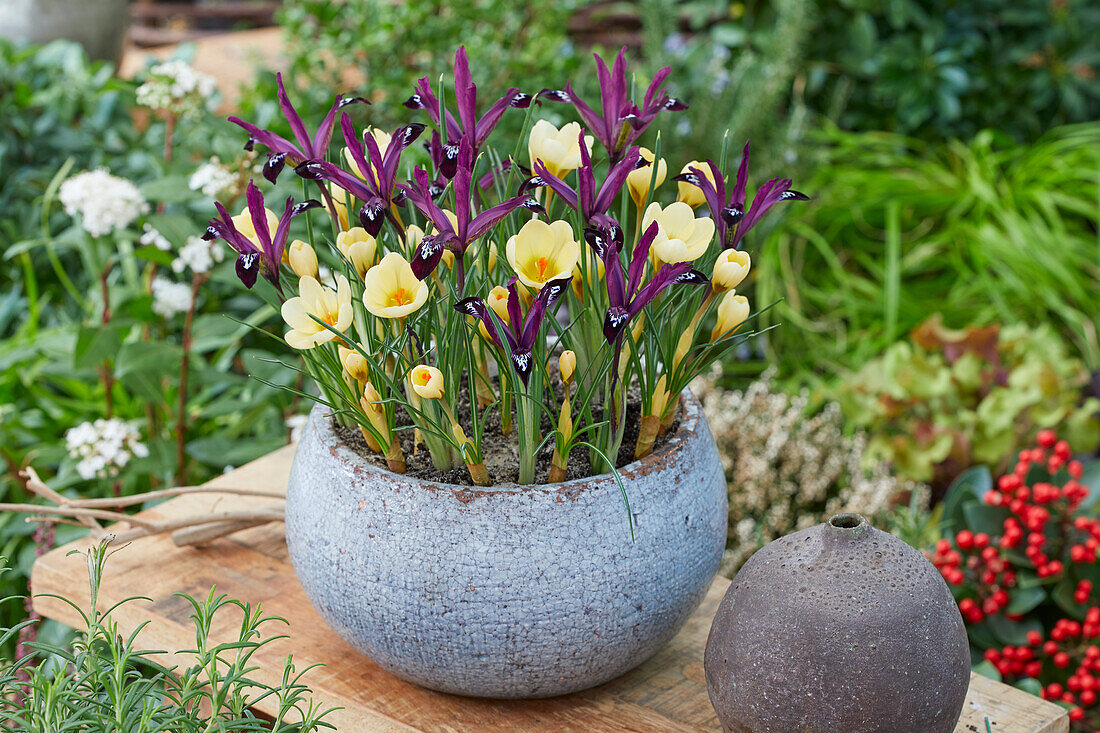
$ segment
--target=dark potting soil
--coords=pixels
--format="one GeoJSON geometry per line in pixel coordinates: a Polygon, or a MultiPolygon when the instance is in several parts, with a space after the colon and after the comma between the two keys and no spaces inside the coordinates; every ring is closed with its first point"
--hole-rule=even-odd
{"type": "MultiPolygon", "coordinates": [[[[484,419],[481,449],[483,461],[494,486],[517,482],[519,469],[517,433],[518,424],[514,414],[510,434],[502,435],[498,405],[484,419]]],[[[468,470],[463,464],[446,471],[436,469],[426,448],[422,444],[414,453],[412,429],[398,432],[406,462],[406,475],[430,481],[473,486],[468,470]]],[[[634,461],[634,452],[640,426],[641,410],[640,395],[636,386],[628,394],[623,442],[615,466],[621,468],[634,461]]],[[[334,425],[337,436],[367,461],[382,468],[387,467],[384,457],[370,450],[358,427],[351,428],[334,425]]],[[[588,477],[593,474],[586,446],[575,446],[569,457],[566,480],[588,477]]],[[[535,483],[546,483],[551,466],[554,444],[551,438],[538,453],[535,483]]],[[[456,415],[464,428],[469,431],[471,402],[464,385],[457,400],[456,415]]],[[[679,428],[680,419],[678,415],[670,430],[655,441],[653,452],[661,451],[679,428]]],[[[546,436],[556,429],[556,411],[553,423],[544,413],[541,428],[542,435],[546,436]]],[[[410,425],[411,421],[402,408],[398,407],[397,425],[410,425]]],[[[560,407],[561,393],[559,384],[555,403],[560,407]]]]}

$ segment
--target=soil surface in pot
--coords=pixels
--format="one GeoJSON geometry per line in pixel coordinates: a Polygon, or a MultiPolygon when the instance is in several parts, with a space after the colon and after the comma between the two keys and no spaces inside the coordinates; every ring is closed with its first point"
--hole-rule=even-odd
{"type": "MultiPolygon", "coordinates": [[[[517,482],[519,468],[516,437],[517,423],[514,415],[511,433],[503,437],[499,410],[495,406],[485,418],[481,448],[483,460],[494,486],[517,482]]],[[[426,448],[422,445],[413,453],[413,430],[399,431],[407,465],[406,476],[443,483],[474,486],[467,469],[462,463],[449,471],[439,471],[435,467],[426,448]]],[[[616,463],[618,469],[633,462],[641,415],[641,398],[635,385],[628,396],[624,436],[616,463]]],[[[359,429],[334,425],[338,437],[367,461],[383,469],[387,468],[384,457],[370,450],[359,429]]],[[[575,446],[569,457],[566,480],[588,477],[592,472],[586,446],[575,446]]],[[[555,444],[552,439],[547,441],[537,458],[536,483],[546,483],[555,444]]],[[[456,404],[456,415],[465,429],[469,431],[471,402],[464,386],[456,404]]],[[[655,441],[653,452],[662,450],[679,428],[680,418],[678,414],[670,430],[655,441]]],[[[541,428],[544,437],[556,430],[556,413],[553,424],[544,413],[541,428]]],[[[399,406],[396,421],[399,426],[412,424],[407,415],[399,406]]],[[[560,406],[560,385],[555,403],[560,406]]]]}

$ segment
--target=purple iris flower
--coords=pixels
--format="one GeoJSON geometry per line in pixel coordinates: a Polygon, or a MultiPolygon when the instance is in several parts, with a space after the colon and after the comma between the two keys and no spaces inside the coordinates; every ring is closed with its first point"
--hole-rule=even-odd
{"type": "Polygon", "coordinates": [[[247,208],[256,234],[255,241],[242,235],[234,224],[231,217],[222,204],[215,202],[219,215],[209,221],[208,227],[202,238],[208,241],[218,238],[224,239],[237,254],[236,273],[247,288],[252,289],[260,273],[282,293],[279,277],[280,268],[292,218],[309,209],[320,206],[319,201],[309,200],[295,205],[292,198],[288,197],[274,234],[269,229],[263,196],[251,180],[246,191],[247,208]]]}
{"type": "Polygon", "coordinates": [[[360,222],[371,236],[377,237],[387,217],[391,218],[395,226],[399,226],[392,216],[391,205],[402,201],[405,193],[395,187],[401,153],[426,129],[423,124],[415,123],[398,128],[393,134],[385,155],[381,152],[373,136],[365,133],[360,140],[347,114],[341,116],[341,130],[346,144],[353,160],[363,178],[352,175],[332,163],[322,160],[311,160],[301,163],[296,170],[304,178],[315,180],[324,179],[332,182],[364,203],[359,213],[360,222]]]}
{"type": "Polygon", "coordinates": [[[264,177],[274,183],[286,163],[296,166],[305,161],[323,159],[327,152],[331,138],[337,110],[349,104],[357,102],[370,103],[362,97],[345,98],[338,94],[331,108],[312,138],[287,96],[280,73],[277,78],[279,104],[295,138],[294,143],[271,131],[262,129],[235,116],[227,118],[250,133],[249,139],[245,146],[246,150],[252,150],[255,143],[259,142],[269,149],[268,158],[263,169],[264,177]]]}
{"type": "Polygon", "coordinates": [[[498,347],[503,349],[505,340],[510,359],[523,384],[527,386],[533,366],[533,349],[538,340],[545,317],[550,309],[570,287],[571,277],[547,282],[535,297],[525,317],[521,314],[520,300],[516,287],[517,278],[512,278],[507,285],[509,295],[507,303],[509,322],[501,332],[482,297],[471,297],[458,301],[454,306],[455,310],[479,318],[498,347]]]}
{"type": "Polygon", "coordinates": [[[505,111],[510,108],[527,108],[532,100],[532,96],[515,88],[510,88],[481,116],[477,117],[477,88],[472,79],[464,45],[455,53],[454,72],[454,82],[458,113],[458,119],[448,110],[444,110],[442,119],[439,100],[434,94],[428,77],[419,78],[414,94],[403,103],[407,108],[427,110],[436,126],[444,130],[448,142],[443,146],[445,157],[454,157],[457,153],[457,139],[469,137],[476,152],[499,122],[505,111]]]}
{"type": "Polygon", "coordinates": [[[593,168],[582,130],[580,134],[581,165],[577,170],[577,189],[575,190],[561,179],[549,172],[541,160],[534,161],[534,176],[526,180],[520,189],[521,193],[534,187],[549,187],[571,208],[580,212],[584,222],[606,227],[614,221],[607,214],[631,171],[646,163],[641,157],[640,149],[634,146],[629,148],[622,159],[612,166],[602,184],[597,188],[593,168]]]}
{"type": "Polygon", "coordinates": [[[561,102],[572,103],[590,131],[607,148],[612,164],[620,160],[627,147],[642,134],[658,113],[664,110],[680,111],[687,109],[687,105],[677,99],[670,97],[661,87],[670,70],[669,66],[660,69],[653,78],[648,88],[641,108],[627,98],[629,92],[625,68],[625,46],[620,51],[610,73],[602,58],[596,53],[598,79],[601,90],[601,115],[597,113],[575,94],[568,82],[564,90],[543,89],[537,96],[561,102]]]}
{"type": "Polygon", "coordinates": [[[625,279],[619,255],[621,241],[604,239],[598,234],[587,239],[602,253],[605,268],[605,276],[610,306],[606,312],[603,329],[607,343],[616,343],[616,363],[621,345],[623,333],[628,323],[663,291],[672,284],[705,284],[710,281],[704,274],[692,268],[690,263],[665,264],[647,283],[641,285],[651,245],[659,230],[659,223],[653,222],[639,240],[632,253],[625,279]]]}
{"type": "Polygon", "coordinates": [[[713,178],[713,183],[700,169],[692,168],[689,172],[675,176],[673,180],[686,182],[701,188],[712,216],[716,222],[719,238],[724,249],[738,249],[744,237],[776,203],[792,200],[804,201],[810,198],[802,193],[791,189],[792,179],[771,179],[760,186],[753,198],[751,206],[745,211],[748,163],[750,156],[750,145],[747,140],[738,170],[734,188],[727,201],[723,177],[714,161],[708,159],[707,163],[713,178]]]}
{"type": "Polygon", "coordinates": [[[455,251],[459,293],[464,285],[464,272],[462,258],[470,243],[488,232],[513,211],[522,206],[537,212],[543,210],[536,200],[526,194],[513,197],[476,215],[473,211],[471,196],[473,182],[474,150],[469,138],[464,136],[460,142],[457,166],[453,184],[455,221],[453,225],[435,199],[438,194],[433,194],[433,186],[428,173],[419,167],[415,170],[412,185],[399,185],[408,198],[435,227],[437,234],[424,237],[418,247],[411,264],[414,274],[422,281],[437,267],[445,248],[455,251]]]}

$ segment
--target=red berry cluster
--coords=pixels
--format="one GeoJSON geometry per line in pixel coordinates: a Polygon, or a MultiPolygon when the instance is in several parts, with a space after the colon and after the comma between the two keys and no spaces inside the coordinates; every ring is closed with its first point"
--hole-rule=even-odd
{"type": "Polygon", "coordinates": [[[1076,723],[1084,723],[1088,716],[1090,725],[1096,725],[1098,709],[1093,709],[1100,694],[1100,647],[1092,641],[1100,637],[1100,607],[1090,607],[1083,623],[1067,619],[1058,620],[1047,639],[1037,630],[1029,631],[1026,636],[1026,646],[1006,646],[1000,649],[988,649],[983,656],[1009,681],[1022,677],[1040,678],[1046,674],[1054,679],[1043,686],[1041,692],[1043,699],[1070,705],[1069,718],[1076,723]]]}
{"type": "Polygon", "coordinates": [[[936,543],[935,552],[928,557],[948,583],[959,587],[969,580],[976,590],[977,598],[963,598],[959,603],[960,612],[970,623],[979,623],[985,616],[997,614],[1008,605],[1010,599],[1006,589],[1015,586],[1016,578],[1007,561],[993,544],[989,535],[983,532],[975,533],[964,529],[955,535],[953,547],[950,540],[943,538],[936,543]]]}
{"type": "MultiPolygon", "coordinates": [[[[1045,637],[1039,630],[1028,631],[1025,645],[988,649],[984,657],[1008,681],[1029,677],[1041,681],[1043,698],[1069,706],[1074,731],[1100,731],[1100,607],[1093,593],[1100,545],[1100,519],[1075,515],[1090,492],[1081,482],[1084,466],[1072,458],[1069,445],[1049,429],[1039,432],[1036,447],[1020,451],[1012,471],[1003,477],[982,497],[985,504],[1007,509],[1000,537],[964,529],[939,541],[928,555],[958,598],[959,609],[968,624],[977,624],[993,614],[1004,613],[1014,588],[1046,587],[1051,595],[1060,583],[1064,594],[1068,577],[1073,598],[1084,617],[1058,619],[1045,637]]],[[[1062,614],[1055,603],[1046,603],[1028,615],[1048,622],[1062,614]]],[[[1069,598],[1047,595],[1063,605],[1069,598]]],[[[1005,614],[1010,621],[1021,617],[1005,614]]]]}

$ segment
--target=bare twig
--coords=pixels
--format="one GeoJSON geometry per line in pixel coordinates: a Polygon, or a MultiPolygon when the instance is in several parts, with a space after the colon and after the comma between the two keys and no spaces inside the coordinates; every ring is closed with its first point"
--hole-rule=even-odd
{"type": "Polygon", "coordinates": [[[158,499],[196,493],[221,493],[282,499],[280,494],[250,491],[236,488],[220,488],[205,486],[189,486],[153,491],[126,497],[80,500],[70,499],[53,490],[41,480],[33,468],[28,467],[22,473],[31,492],[57,505],[0,503],[0,510],[30,514],[27,521],[78,523],[89,528],[95,537],[110,537],[112,542],[119,543],[157,534],[172,533],[172,539],[178,545],[199,544],[242,530],[276,521],[283,521],[285,504],[279,503],[259,507],[253,510],[236,510],[205,513],[172,519],[154,520],[140,518],[123,512],[100,507],[119,508],[158,499]],[[130,529],[119,532],[105,530],[98,520],[129,525],[130,529]]]}
{"type": "Polygon", "coordinates": [[[64,498],[64,505],[83,508],[120,507],[131,506],[154,500],[192,494],[211,493],[249,496],[272,499],[284,499],[284,494],[272,492],[262,492],[245,489],[233,488],[222,488],[203,486],[186,486],[147,492],[125,497],[109,497],[98,499],[83,499],[77,500],[64,498]]]}

